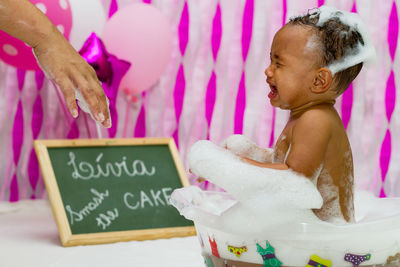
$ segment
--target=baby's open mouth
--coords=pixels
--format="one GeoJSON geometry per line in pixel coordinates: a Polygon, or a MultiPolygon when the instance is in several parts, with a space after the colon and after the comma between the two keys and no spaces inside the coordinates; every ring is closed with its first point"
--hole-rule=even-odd
{"type": "Polygon", "coordinates": [[[278,94],[278,92],[276,86],[270,85],[270,87],[271,91],[269,92],[268,97],[271,99],[277,96],[278,94]]]}

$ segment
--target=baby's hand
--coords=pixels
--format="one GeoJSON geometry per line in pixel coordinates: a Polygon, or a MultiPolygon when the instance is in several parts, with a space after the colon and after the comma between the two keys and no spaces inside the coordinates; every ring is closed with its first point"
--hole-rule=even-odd
{"type": "Polygon", "coordinates": [[[226,139],[222,142],[221,147],[230,150],[236,154],[239,155],[243,155],[248,153],[255,145],[251,140],[246,137],[242,135],[232,135],[226,139]]]}
{"type": "Polygon", "coordinates": [[[88,105],[91,113],[97,121],[107,128],[111,127],[111,122],[105,94],[101,84],[94,70],[75,50],[58,31],[56,27],[48,40],[43,41],[33,48],[34,53],[40,66],[45,73],[47,77],[54,81],[58,85],[64,96],[66,103],[71,114],[75,119],[78,115],[78,111],[76,105],[75,88],[81,93],[88,105]]]}

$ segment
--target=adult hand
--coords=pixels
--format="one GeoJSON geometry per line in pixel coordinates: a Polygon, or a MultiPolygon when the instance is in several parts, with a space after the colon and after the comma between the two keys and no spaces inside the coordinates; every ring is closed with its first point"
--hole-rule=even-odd
{"type": "Polygon", "coordinates": [[[108,106],[105,94],[101,84],[96,75],[94,70],[75,50],[67,41],[58,30],[54,26],[53,31],[46,40],[39,43],[33,47],[33,51],[38,61],[38,63],[48,78],[54,81],[58,86],[62,92],[71,115],[75,118],[79,115],[76,103],[75,88],[79,91],[87,103],[91,113],[96,121],[97,121],[107,128],[111,127],[111,123],[108,106]]]}
{"type": "Polygon", "coordinates": [[[55,26],[37,7],[27,0],[0,0],[0,29],[24,42],[33,48],[33,51],[37,58],[39,64],[47,77],[54,81],[59,87],[63,94],[69,110],[72,116],[76,118],[78,114],[75,98],[75,88],[79,91],[84,98],[94,118],[105,127],[111,127],[109,112],[105,94],[95,72],[92,68],[73,48],[55,26]]]}

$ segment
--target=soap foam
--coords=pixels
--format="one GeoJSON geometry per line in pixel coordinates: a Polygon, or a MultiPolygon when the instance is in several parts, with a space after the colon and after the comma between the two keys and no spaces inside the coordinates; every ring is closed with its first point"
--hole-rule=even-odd
{"type": "MultiPolygon", "coordinates": [[[[309,222],[319,220],[310,209],[319,209],[322,205],[322,197],[311,180],[290,170],[277,170],[257,167],[244,162],[232,151],[219,147],[208,141],[199,141],[192,146],[188,156],[189,165],[193,173],[208,180],[227,191],[229,195],[238,201],[234,206],[225,212],[223,217],[217,217],[210,215],[220,211],[211,210],[207,213],[190,210],[190,205],[184,204],[185,208],[183,215],[191,220],[199,221],[211,227],[217,227],[223,225],[223,229],[247,234],[256,234],[261,230],[273,229],[272,225],[284,224],[288,221],[309,222]],[[239,227],[239,224],[243,226],[243,218],[248,218],[245,223],[246,227],[239,227]]],[[[177,189],[172,198],[182,204],[182,198],[176,196],[177,189]]],[[[281,227],[280,230],[287,231],[286,227],[281,227]]],[[[189,190],[185,188],[181,190],[189,190]]]]}
{"type": "MultiPolygon", "coordinates": [[[[310,17],[319,15],[317,26],[323,26],[328,20],[337,18],[344,24],[349,26],[351,30],[357,31],[361,34],[364,44],[358,43],[356,47],[352,49],[348,49],[344,57],[339,60],[335,61],[331,63],[327,66],[331,71],[333,76],[336,73],[358,64],[362,62],[365,63],[369,63],[373,61],[376,57],[376,52],[366,27],[357,13],[355,13],[337,10],[336,8],[328,6],[322,6],[310,17]]],[[[343,32],[343,34],[347,34],[347,32],[343,32]]]]}
{"type": "Polygon", "coordinates": [[[223,141],[221,146],[228,149],[234,153],[239,156],[248,158],[262,163],[272,162],[273,154],[274,150],[269,148],[264,149],[257,146],[253,141],[246,137],[242,135],[232,135],[223,141]]]}
{"type": "MultiPolygon", "coordinates": [[[[208,141],[200,141],[194,144],[188,155],[189,164],[192,172],[225,189],[228,192],[205,192],[194,186],[175,190],[170,198],[172,203],[186,218],[195,221],[197,233],[204,241],[211,237],[215,240],[222,258],[237,260],[237,257],[225,249],[227,245],[247,247],[247,252],[240,257],[241,261],[262,264],[262,260],[257,251],[256,243],[265,247],[266,239],[275,249],[275,255],[287,266],[304,266],[312,254],[331,260],[333,266],[349,266],[343,259],[345,253],[365,254],[370,252],[372,256],[367,263],[372,265],[385,263],[387,258],[400,252],[400,198],[380,199],[367,192],[356,191],[354,201],[356,212],[355,216],[357,223],[353,224],[339,222],[339,225],[319,220],[310,209],[322,207],[322,197],[311,180],[289,170],[276,170],[257,167],[244,162],[237,155],[237,151],[246,151],[250,143],[244,138],[238,136],[227,139],[228,143],[235,139],[244,144],[244,148],[234,144],[235,152],[219,147],[208,141]]],[[[211,248],[207,241],[202,252],[212,255],[211,248]]]]}

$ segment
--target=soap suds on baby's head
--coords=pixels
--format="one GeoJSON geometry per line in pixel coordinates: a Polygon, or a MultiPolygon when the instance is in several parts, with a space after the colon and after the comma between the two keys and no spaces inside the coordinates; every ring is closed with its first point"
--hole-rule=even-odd
{"type": "MultiPolygon", "coordinates": [[[[348,29],[343,29],[335,28],[335,30],[341,30],[340,35],[343,39],[344,43],[348,41],[351,35],[360,35],[361,38],[357,41],[356,45],[351,45],[344,49],[342,57],[331,62],[328,62],[326,67],[329,68],[333,75],[341,71],[361,63],[367,63],[371,61],[375,58],[375,50],[372,44],[372,42],[365,25],[358,14],[344,11],[337,10],[336,8],[327,6],[321,6],[320,8],[309,11],[310,19],[319,19],[315,26],[320,29],[333,21],[337,21],[349,27],[348,29]]],[[[315,35],[311,35],[305,49],[319,48],[318,42],[322,42],[315,35]]],[[[296,17],[290,19],[291,22],[296,21],[296,17]]]]}
{"type": "Polygon", "coordinates": [[[308,38],[308,40],[305,46],[304,52],[308,53],[309,52],[316,51],[314,50],[319,49],[321,51],[321,55],[323,49],[321,45],[321,41],[317,35],[313,34],[308,38]]]}

